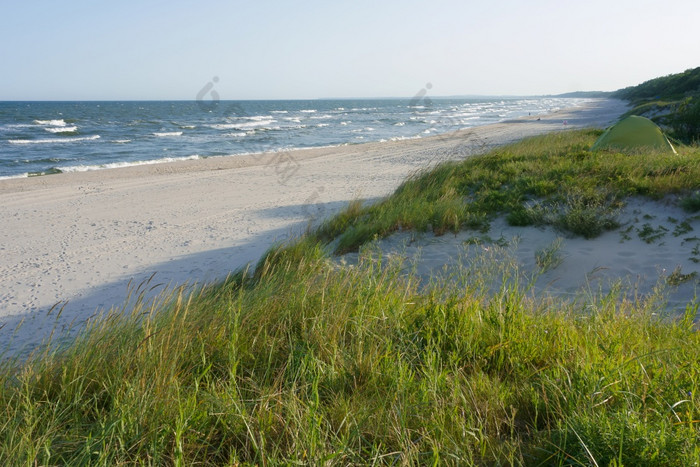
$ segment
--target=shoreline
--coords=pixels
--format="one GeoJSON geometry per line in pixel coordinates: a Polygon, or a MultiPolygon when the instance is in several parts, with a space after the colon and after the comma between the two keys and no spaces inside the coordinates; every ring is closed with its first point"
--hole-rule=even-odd
{"type": "Polygon", "coordinates": [[[471,127],[425,137],[417,137],[313,147],[283,149],[267,152],[209,156],[186,157],[171,161],[160,159],[140,161],[129,165],[81,170],[75,170],[41,175],[0,177],[0,193],[18,189],[24,189],[34,183],[27,181],[52,177],[51,183],[40,183],[44,185],[53,186],[70,177],[76,181],[95,181],[104,178],[109,179],[124,176],[159,175],[176,173],[236,169],[274,164],[280,154],[291,153],[307,159],[335,154],[345,148],[364,148],[373,149],[386,146],[391,150],[392,145],[430,144],[437,140],[456,138],[477,134],[479,138],[483,132],[485,136],[498,139],[488,147],[506,144],[523,138],[553,130],[544,125],[561,125],[561,130],[601,126],[600,122],[606,120],[604,115],[610,112],[607,106],[600,115],[593,109],[602,103],[612,103],[613,112],[619,111],[615,118],[619,117],[629,105],[616,99],[593,99],[584,106],[561,109],[544,115],[538,115],[505,120],[501,122],[471,127]],[[530,126],[503,141],[502,137],[508,132],[502,127],[507,124],[509,132],[514,124],[532,123],[545,127],[534,131],[530,126]],[[104,172],[115,172],[110,175],[90,175],[104,172]],[[562,125],[563,120],[568,125],[562,125]],[[582,118],[579,114],[586,114],[582,118]]]}
{"type": "Polygon", "coordinates": [[[367,143],[242,156],[228,156],[31,177],[0,180],[0,214],[6,222],[0,238],[3,260],[0,266],[0,328],[0,341],[10,344],[0,349],[13,353],[40,343],[54,329],[65,330],[73,323],[79,325],[96,312],[124,304],[128,284],[139,284],[155,273],[154,283],[164,286],[217,280],[259,258],[273,244],[298,234],[307,226],[337,212],[354,199],[378,199],[391,193],[410,174],[441,161],[466,157],[536,134],[580,128],[609,126],[626,109],[622,101],[598,100],[583,108],[565,109],[546,115],[524,118],[417,139],[367,143]],[[58,303],[63,309],[59,319],[48,315],[48,310],[58,303]]]}

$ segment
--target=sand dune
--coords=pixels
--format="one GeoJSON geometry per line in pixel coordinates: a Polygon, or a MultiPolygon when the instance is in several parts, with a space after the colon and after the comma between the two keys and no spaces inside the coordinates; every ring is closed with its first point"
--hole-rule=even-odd
{"type": "Polygon", "coordinates": [[[155,273],[154,283],[167,284],[216,280],[258,258],[272,244],[302,231],[307,225],[336,212],[354,198],[374,199],[390,194],[408,174],[439,161],[463,158],[502,144],[536,134],[590,126],[605,127],[626,110],[623,102],[601,99],[574,111],[560,111],[538,119],[533,117],[421,139],[306,150],[259,155],[218,158],[0,181],[0,214],[3,224],[0,234],[0,327],[0,347],[12,352],[38,344],[55,327],[60,331],[72,323],[82,323],[98,309],[106,309],[124,302],[129,282],[140,283],[155,273]],[[46,314],[56,303],[64,307],[60,319],[46,314]]]}

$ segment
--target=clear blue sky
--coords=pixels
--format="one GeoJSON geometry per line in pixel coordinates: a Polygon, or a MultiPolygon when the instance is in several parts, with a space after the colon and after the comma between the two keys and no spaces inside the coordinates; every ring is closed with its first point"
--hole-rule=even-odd
{"type": "Polygon", "coordinates": [[[493,0],[471,1],[467,0],[243,1],[126,0],[109,2],[90,0],[30,0],[4,2],[0,10],[0,100],[159,99],[191,99],[216,76],[214,89],[222,99],[291,99],[341,97],[413,96],[431,82],[430,95],[482,94],[515,95],[547,94],[581,90],[612,90],[700,65],[700,3],[696,0],[586,0],[493,0]]]}

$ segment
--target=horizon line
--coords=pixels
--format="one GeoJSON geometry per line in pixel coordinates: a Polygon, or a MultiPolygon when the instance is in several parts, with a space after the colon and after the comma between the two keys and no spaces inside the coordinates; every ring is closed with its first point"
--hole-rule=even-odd
{"type": "MultiPolygon", "coordinates": [[[[571,97],[575,94],[594,94],[609,95],[614,91],[576,91],[556,94],[475,94],[443,95],[435,96],[431,95],[401,96],[357,97],[326,97],[304,98],[272,98],[250,99],[220,99],[215,102],[240,102],[265,101],[313,101],[336,100],[388,100],[437,99],[494,98],[536,98],[559,97],[564,98],[571,97]]],[[[200,102],[200,99],[182,99],[178,98],[160,99],[138,99],[128,98],[126,99],[0,99],[0,103],[8,103],[71,102],[200,102]]],[[[204,99],[203,102],[214,102],[210,99],[204,99]]]]}

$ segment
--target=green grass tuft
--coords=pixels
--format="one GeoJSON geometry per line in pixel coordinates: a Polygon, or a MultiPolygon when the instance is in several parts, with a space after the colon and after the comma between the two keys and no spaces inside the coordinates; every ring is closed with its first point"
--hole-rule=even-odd
{"type": "MultiPolygon", "coordinates": [[[[678,155],[642,153],[633,156],[617,153],[591,152],[587,151],[600,131],[585,130],[534,137],[460,162],[449,162],[411,177],[391,196],[378,203],[363,207],[356,202],[339,216],[326,222],[316,234],[317,239],[326,242],[336,239],[336,253],[358,250],[360,245],[377,237],[385,237],[398,230],[407,229],[432,232],[439,235],[464,229],[488,231],[491,220],[498,215],[504,215],[509,223],[516,226],[551,225],[566,233],[591,238],[618,227],[617,214],[625,198],[636,194],[657,199],[669,194],[682,194],[697,188],[700,177],[700,160],[698,148],[680,148],[678,155]]],[[[690,206],[696,200],[691,196],[684,202],[690,206]]]]}
{"type": "Polygon", "coordinates": [[[696,191],[696,192],[682,199],[680,203],[683,208],[687,211],[693,213],[691,212],[696,212],[700,211],[700,191],[696,191]]]}

